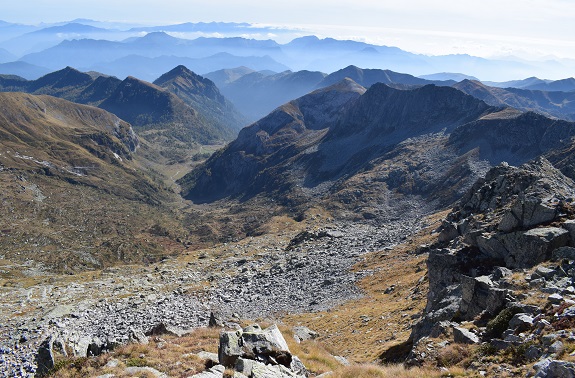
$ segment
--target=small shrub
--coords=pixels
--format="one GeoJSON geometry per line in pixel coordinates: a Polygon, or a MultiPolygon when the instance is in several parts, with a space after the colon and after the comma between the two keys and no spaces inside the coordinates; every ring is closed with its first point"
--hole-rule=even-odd
{"type": "Polygon", "coordinates": [[[518,345],[514,345],[508,348],[502,352],[502,356],[507,359],[508,363],[518,366],[518,365],[522,365],[528,362],[526,355],[526,350],[535,343],[531,342],[526,342],[518,345]]]}
{"type": "Polygon", "coordinates": [[[80,357],[76,358],[65,358],[55,361],[54,366],[47,375],[54,377],[60,376],[59,372],[64,370],[67,371],[79,371],[87,365],[90,361],[90,359],[86,357],[80,357]]]}
{"type": "Polygon", "coordinates": [[[491,344],[489,343],[485,343],[481,345],[476,349],[476,354],[479,356],[493,356],[497,354],[498,350],[491,344]]]}
{"type": "Polygon", "coordinates": [[[486,329],[488,336],[495,338],[500,338],[509,325],[509,321],[513,318],[513,316],[522,311],[517,307],[511,307],[501,310],[497,316],[488,322],[486,329]]]}

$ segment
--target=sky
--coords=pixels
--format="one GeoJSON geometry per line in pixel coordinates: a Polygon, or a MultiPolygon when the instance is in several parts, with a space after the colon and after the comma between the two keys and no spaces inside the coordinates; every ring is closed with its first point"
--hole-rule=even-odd
{"type": "Polygon", "coordinates": [[[22,1],[3,1],[0,5],[0,19],[5,21],[32,24],[57,22],[83,18],[105,21],[117,21],[159,25],[192,22],[224,21],[229,22],[245,22],[297,29],[304,35],[312,33],[324,37],[358,40],[381,45],[396,46],[408,51],[434,55],[461,53],[491,58],[513,55],[526,59],[575,58],[575,0],[392,0],[297,0],[283,1],[261,0],[213,0],[207,1],[179,0],[26,0],[22,1]]]}

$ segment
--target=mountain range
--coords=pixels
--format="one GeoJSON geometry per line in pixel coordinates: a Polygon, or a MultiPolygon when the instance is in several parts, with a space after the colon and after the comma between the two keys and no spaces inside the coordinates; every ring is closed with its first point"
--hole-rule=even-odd
{"type": "Polygon", "coordinates": [[[424,201],[420,205],[441,208],[453,202],[490,166],[506,161],[512,164],[520,164],[532,158],[570,147],[575,133],[575,123],[555,120],[530,112],[525,113],[509,107],[491,106],[454,88],[428,85],[414,89],[398,90],[379,82],[366,89],[348,78],[332,86],[320,89],[282,106],[257,122],[243,129],[238,138],[180,180],[185,197],[195,202],[210,202],[224,198],[238,198],[244,201],[259,195],[274,198],[278,203],[296,207],[320,201],[368,215],[387,214],[405,202],[405,198],[418,198],[424,201]]]}
{"type": "MultiPolygon", "coordinates": [[[[558,71],[567,72],[572,68],[572,62],[565,60],[538,62],[510,58],[503,60],[487,59],[464,55],[429,56],[407,52],[396,47],[382,46],[361,42],[311,36],[300,37],[286,43],[281,43],[267,39],[252,39],[241,36],[248,35],[265,36],[267,31],[280,36],[294,31],[247,24],[229,23],[189,23],[173,25],[137,27],[84,20],[75,20],[71,22],[37,26],[29,26],[6,23],[0,30],[0,48],[5,49],[3,63],[8,63],[10,59],[28,63],[50,70],[56,70],[66,66],[73,66],[85,71],[95,70],[123,78],[131,75],[147,80],[153,80],[169,69],[162,61],[170,60],[171,68],[182,63],[199,74],[245,65],[257,71],[272,70],[279,72],[289,69],[295,71],[306,70],[330,73],[349,65],[407,72],[416,75],[427,75],[439,72],[463,72],[474,77],[493,80],[505,80],[510,77],[529,77],[535,74],[556,76],[558,71]],[[129,71],[134,63],[153,65],[146,70],[139,72],[129,71]],[[217,29],[222,30],[218,38],[214,37],[217,29]]],[[[556,87],[538,89],[566,90],[564,84],[556,87]]],[[[1,73],[12,74],[6,66],[1,73]]],[[[35,78],[31,71],[26,77],[35,78]]]]}
{"type": "MultiPolygon", "coordinates": [[[[277,74],[264,71],[257,72],[245,67],[215,71],[204,75],[212,79],[226,97],[252,121],[257,120],[291,99],[302,96],[315,89],[326,87],[348,78],[367,88],[379,82],[400,89],[408,89],[430,84],[441,86],[451,86],[495,106],[509,106],[526,111],[534,111],[549,116],[574,121],[573,102],[573,92],[545,91],[527,89],[490,87],[476,80],[464,79],[459,82],[448,78],[453,77],[459,78],[461,75],[444,74],[439,77],[447,80],[430,80],[388,70],[372,69],[364,69],[354,66],[349,66],[327,75],[320,72],[299,71],[295,72],[287,71],[277,74]]],[[[526,86],[534,84],[530,81],[526,86]]]]}
{"type": "Polygon", "coordinates": [[[236,134],[248,121],[220,94],[218,89],[210,80],[202,78],[182,66],[178,66],[158,79],[155,84],[143,81],[130,76],[123,80],[93,72],[85,73],[69,67],[49,74],[31,81],[16,77],[0,76],[0,90],[5,91],[50,95],[83,104],[93,105],[109,111],[132,124],[140,135],[146,136],[147,141],[158,144],[165,155],[173,159],[180,160],[189,154],[189,150],[197,143],[203,144],[218,143],[233,138],[236,134]]]}

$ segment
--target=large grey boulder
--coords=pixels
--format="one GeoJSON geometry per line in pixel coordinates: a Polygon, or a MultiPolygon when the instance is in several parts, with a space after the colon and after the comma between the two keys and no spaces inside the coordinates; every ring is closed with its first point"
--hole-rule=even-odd
{"type": "MultiPolygon", "coordinates": [[[[565,259],[573,261],[575,260],[575,247],[566,246],[565,247],[561,247],[556,249],[552,252],[552,259],[556,261],[556,260],[560,260],[565,259]]],[[[574,235],[570,233],[571,241],[571,243],[574,239],[574,235]]]]}
{"type": "Polygon", "coordinates": [[[542,363],[538,363],[533,367],[538,370],[534,378],[575,378],[575,365],[574,363],[558,360],[543,360],[542,363]]]}
{"type": "Polygon", "coordinates": [[[575,247],[575,219],[569,219],[571,220],[566,220],[562,225],[562,227],[568,230],[570,234],[571,240],[571,246],[574,247],[575,247]]]}
{"type": "Polygon", "coordinates": [[[235,371],[251,378],[290,378],[297,378],[302,376],[282,365],[267,365],[261,362],[242,358],[238,358],[235,367],[235,371]]]}
{"type": "Polygon", "coordinates": [[[220,337],[220,343],[218,351],[218,355],[220,363],[227,367],[233,367],[239,357],[260,361],[276,365],[280,364],[286,367],[291,365],[292,357],[285,339],[275,324],[263,330],[257,325],[253,325],[245,328],[241,331],[229,332],[224,332],[220,337]]]}
{"type": "Polygon", "coordinates": [[[318,333],[304,326],[296,326],[292,329],[295,341],[299,343],[302,341],[311,340],[316,339],[319,335],[318,333]]]}
{"type": "Polygon", "coordinates": [[[217,365],[203,372],[194,375],[188,378],[222,378],[225,370],[225,367],[222,365],[217,365]]]}
{"type": "Polygon", "coordinates": [[[498,226],[499,230],[505,232],[509,232],[515,229],[524,229],[551,222],[557,217],[558,213],[557,208],[549,204],[543,202],[543,199],[536,197],[530,197],[526,198],[518,198],[513,205],[503,216],[498,226]]]}
{"type": "Polygon", "coordinates": [[[497,288],[487,275],[473,278],[463,275],[461,277],[461,297],[460,314],[466,319],[471,319],[485,311],[494,316],[503,308],[506,303],[506,298],[509,290],[497,288]]]}
{"type": "Polygon", "coordinates": [[[534,324],[534,318],[528,314],[524,313],[516,313],[509,322],[509,328],[517,332],[523,332],[532,328],[534,324]]]}
{"type": "Polygon", "coordinates": [[[480,341],[479,337],[475,334],[468,330],[464,328],[458,327],[454,327],[453,330],[454,341],[455,343],[464,344],[478,344],[480,341]]]}

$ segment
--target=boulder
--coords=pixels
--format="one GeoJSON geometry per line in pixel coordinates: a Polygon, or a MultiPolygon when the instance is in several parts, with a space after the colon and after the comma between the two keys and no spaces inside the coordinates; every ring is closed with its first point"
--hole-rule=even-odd
{"type": "Polygon", "coordinates": [[[570,220],[566,220],[562,225],[562,227],[569,231],[571,239],[570,247],[575,247],[575,219],[568,219],[570,220]]]}
{"type": "Polygon", "coordinates": [[[513,316],[509,322],[509,328],[517,332],[522,332],[528,330],[532,328],[534,319],[529,314],[523,313],[518,313],[513,316]]]}
{"type": "Polygon", "coordinates": [[[549,295],[548,300],[551,304],[561,304],[564,300],[564,299],[561,295],[554,293],[556,294],[553,294],[549,295]]]}
{"type": "Polygon", "coordinates": [[[149,344],[149,340],[147,336],[140,330],[135,330],[134,328],[130,328],[129,331],[128,336],[129,342],[133,343],[137,343],[145,345],[149,344]]]}
{"type": "Polygon", "coordinates": [[[551,252],[556,249],[567,245],[570,239],[569,232],[563,228],[553,227],[545,227],[543,228],[536,228],[526,231],[513,232],[504,234],[496,233],[485,234],[478,237],[477,242],[479,248],[482,253],[490,258],[497,260],[503,260],[506,267],[511,269],[520,268],[530,268],[546,260],[551,257],[551,252]]]}
{"type": "Polygon", "coordinates": [[[147,336],[152,336],[167,335],[180,337],[191,332],[189,330],[188,331],[172,326],[168,325],[162,322],[157,324],[150,329],[144,334],[147,336]]]}
{"type": "Polygon", "coordinates": [[[486,276],[475,277],[461,276],[461,299],[460,311],[464,319],[471,319],[485,311],[490,314],[495,315],[505,306],[508,290],[496,288],[493,282],[486,276]]]}
{"type": "Polygon", "coordinates": [[[304,326],[296,326],[292,329],[295,341],[299,343],[302,341],[311,340],[316,339],[319,335],[318,333],[304,326]]]}
{"type": "Polygon", "coordinates": [[[241,331],[231,332],[224,332],[220,337],[220,343],[218,353],[220,363],[227,367],[233,367],[238,358],[242,357],[276,365],[279,364],[289,368],[292,361],[292,356],[285,340],[275,324],[263,330],[257,324],[245,328],[241,331]]]}
{"type": "Polygon", "coordinates": [[[537,372],[534,378],[575,378],[575,363],[558,360],[550,360],[546,359],[534,365],[534,368],[537,372]]]}
{"type": "Polygon", "coordinates": [[[556,273],[554,269],[547,268],[542,266],[538,266],[534,273],[535,276],[541,277],[547,280],[551,279],[556,273]]]}
{"type": "MultiPolygon", "coordinates": [[[[565,247],[561,247],[556,249],[552,251],[552,259],[556,261],[564,259],[573,261],[574,259],[575,261],[575,247],[566,246],[565,247]]],[[[573,240],[573,235],[571,235],[571,240],[573,240]]]]}
{"type": "Polygon", "coordinates": [[[455,343],[464,344],[476,344],[480,343],[480,341],[479,337],[475,334],[464,328],[458,327],[454,327],[453,330],[454,341],[455,343]]]}
{"type": "Polygon", "coordinates": [[[194,375],[188,378],[223,378],[225,367],[222,365],[217,365],[203,372],[194,375]]]}

